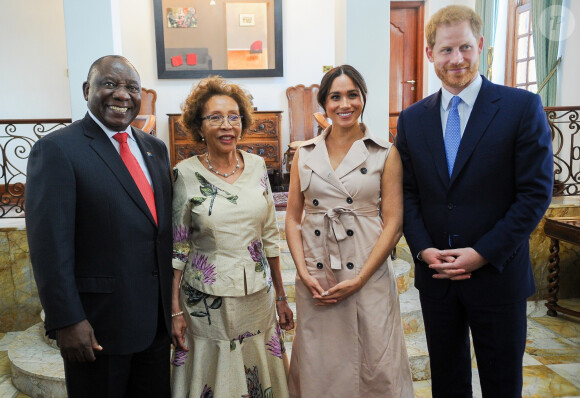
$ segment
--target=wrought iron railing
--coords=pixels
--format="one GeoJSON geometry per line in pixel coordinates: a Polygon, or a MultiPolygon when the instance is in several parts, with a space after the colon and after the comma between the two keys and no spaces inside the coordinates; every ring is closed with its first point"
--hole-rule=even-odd
{"type": "Polygon", "coordinates": [[[546,107],[545,110],[552,132],[552,137],[554,156],[554,196],[565,196],[580,195],[580,123],[579,116],[580,106],[572,106],[568,107],[546,107]]]}
{"type": "Polygon", "coordinates": [[[26,177],[26,167],[31,148],[36,141],[52,131],[71,123],[71,119],[13,119],[0,120],[0,125],[3,131],[0,130],[0,218],[19,217],[24,216],[24,197],[26,177]]]}

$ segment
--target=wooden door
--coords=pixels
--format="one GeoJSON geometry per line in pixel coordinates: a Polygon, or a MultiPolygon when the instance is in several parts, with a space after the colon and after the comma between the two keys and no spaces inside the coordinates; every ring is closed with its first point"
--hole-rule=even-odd
{"type": "Polygon", "coordinates": [[[422,98],[423,86],[423,46],[424,14],[423,2],[404,2],[391,2],[390,41],[390,77],[389,110],[389,128],[391,141],[396,135],[397,118],[402,110],[422,98]]]}

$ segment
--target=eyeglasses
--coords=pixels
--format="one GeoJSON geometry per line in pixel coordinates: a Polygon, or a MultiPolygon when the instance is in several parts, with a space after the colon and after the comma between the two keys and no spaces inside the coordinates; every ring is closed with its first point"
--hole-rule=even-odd
{"type": "Polygon", "coordinates": [[[207,119],[210,125],[216,127],[220,127],[224,122],[226,118],[231,126],[239,126],[243,118],[243,115],[231,114],[226,116],[217,114],[209,115],[201,118],[203,120],[207,119]]]}

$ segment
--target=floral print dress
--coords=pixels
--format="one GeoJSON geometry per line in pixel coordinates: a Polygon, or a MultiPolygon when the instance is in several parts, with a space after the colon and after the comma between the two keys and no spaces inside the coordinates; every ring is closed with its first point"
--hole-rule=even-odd
{"type": "Polygon", "coordinates": [[[176,351],[173,360],[172,397],[245,397],[249,398],[288,397],[283,359],[284,347],[276,317],[274,294],[267,257],[277,257],[279,252],[275,210],[264,161],[260,157],[241,151],[246,166],[234,184],[226,183],[202,165],[199,157],[193,157],[179,163],[174,170],[174,197],[173,201],[174,241],[173,267],[183,270],[180,293],[181,308],[185,312],[187,325],[186,342],[189,352],[176,351]]]}

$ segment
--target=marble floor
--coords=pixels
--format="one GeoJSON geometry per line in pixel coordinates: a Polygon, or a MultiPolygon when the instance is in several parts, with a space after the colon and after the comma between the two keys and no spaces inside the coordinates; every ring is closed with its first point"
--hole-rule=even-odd
{"type": "MultiPolygon", "coordinates": [[[[529,307],[527,343],[523,363],[523,372],[524,382],[522,397],[546,398],[557,397],[580,397],[580,319],[560,314],[556,317],[547,316],[543,301],[533,302],[529,307]]],[[[430,380],[414,382],[415,392],[416,397],[431,398],[430,385],[430,380]]],[[[473,376],[474,398],[481,397],[476,363],[473,363],[473,376]]],[[[559,300],[559,302],[568,307],[580,312],[580,299],[559,300]]]]}
{"type": "MultiPolygon", "coordinates": [[[[545,398],[558,397],[580,397],[580,319],[561,315],[555,318],[547,316],[543,307],[543,302],[535,302],[530,304],[530,312],[528,316],[528,337],[523,370],[524,378],[523,397],[545,398]]],[[[12,385],[10,375],[10,365],[7,353],[8,345],[20,332],[0,333],[0,398],[24,398],[29,397],[16,391],[12,385]]],[[[427,398],[431,397],[429,380],[414,382],[416,397],[427,398]]],[[[474,397],[481,397],[478,380],[476,364],[473,363],[474,397]]],[[[580,299],[561,300],[561,303],[580,312],[580,299]]]]}
{"type": "MultiPolygon", "coordinates": [[[[524,383],[522,397],[547,398],[555,397],[580,398],[580,319],[560,314],[556,317],[547,317],[544,301],[529,301],[528,306],[528,335],[523,364],[524,383]]],[[[412,285],[412,276],[404,274],[397,281],[400,292],[407,290],[407,294],[412,296],[401,300],[403,320],[406,335],[413,334],[412,338],[406,340],[411,363],[424,363],[427,368],[427,372],[415,370],[414,375],[417,380],[426,379],[414,382],[415,396],[419,398],[431,398],[430,384],[423,329],[415,325],[422,323],[418,300],[418,293],[412,285]],[[420,371],[427,376],[421,378],[420,371]]],[[[17,391],[12,385],[10,364],[7,351],[10,343],[23,332],[0,333],[0,398],[24,398],[29,397],[17,391]]],[[[278,212],[278,220],[281,233],[281,261],[284,283],[291,304],[294,308],[294,284],[295,268],[286,243],[283,225],[284,219],[284,212],[278,212]]],[[[482,397],[475,359],[473,365],[473,386],[475,398],[482,397]]],[[[580,312],[580,298],[558,301],[564,306],[580,312]]],[[[287,345],[290,355],[291,351],[293,333],[289,333],[287,345]]],[[[401,257],[406,253],[402,250],[397,252],[401,257]]]]}

